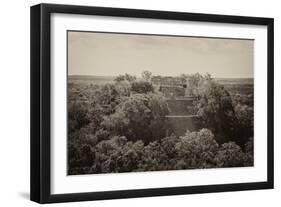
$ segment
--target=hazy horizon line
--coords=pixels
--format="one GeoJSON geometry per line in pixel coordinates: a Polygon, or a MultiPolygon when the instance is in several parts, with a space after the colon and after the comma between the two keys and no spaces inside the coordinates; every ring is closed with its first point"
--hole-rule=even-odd
{"type": "MultiPolygon", "coordinates": [[[[113,75],[100,75],[84,74],[68,74],[68,76],[86,76],[101,77],[116,77],[120,75],[124,75],[125,74],[113,75]]],[[[237,77],[239,76],[235,77],[219,77],[213,76],[211,75],[212,78],[225,78],[232,79],[230,78],[248,79],[252,78],[252,79],[255,77],[237,77]]],[[[151,76],[156,76],[171,77],[179,77],[180,75],[180,74],[178,75],[153,75],[151,76]]],[[[127,73],[128,74],[134,76],[138,78],[141,78],[141,76],[134,75],[127,73]]],[[[201,75],[203,75],[207,74],[205,73],[203,74],[201,75]]],[[[186,74],[186,75],[190,75],[189,74],[186,74]]],[[[194,74],[190,74],[191,75],[192,75],[194,74]]]]}

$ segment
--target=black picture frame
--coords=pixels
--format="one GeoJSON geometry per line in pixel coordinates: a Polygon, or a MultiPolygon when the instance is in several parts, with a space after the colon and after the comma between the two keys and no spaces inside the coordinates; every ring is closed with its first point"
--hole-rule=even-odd
{"type": "Polygon", "coordinates": [[[233,191],[264,189],[272,189],[274,185],[274,149],[273,145],[274,97],[273,57],[274,47],[274,20],[270,18],[205,14],[186,13],[176,12],[112,8],[81,6],[66,5],[46,4],[40,4],[31,7],[31,34],[30,38],[31,46],[31,149],[30,199],[39,203],[47,203],[94,200],[157,196],[203,193],[233,191]],[[267,52],[267,72],[268,76],[267,91],[268,114],[267,125],[268,129],[267,136],[267,181],[263,182],[255,182],[232,184],[207,185],[199,186],[173,187],[161,188],[96,192],[91,192],[67,194],[51,194],[51,177],[50,173],[51,167],[50,152],[51,148],[50,137],[51,116],[50,112],[51,102],[51,95],[50,84],[51,76],[50,63],[51,53],[50,36],[51,28],[50,17],[52,13],[59,13],[124,17],[188,21],[201,22],[243,24],[252,25],[262,25],[267,26],[267,39],[268,43],[267,52]]]}

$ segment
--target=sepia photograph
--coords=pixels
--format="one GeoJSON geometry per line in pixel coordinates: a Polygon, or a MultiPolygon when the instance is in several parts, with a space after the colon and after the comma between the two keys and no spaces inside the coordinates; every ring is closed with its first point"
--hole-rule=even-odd
{"type": "Polygon", "coordinates": [[[140,34],[68,30],[67,35],[67,175],[160,171],[244,167],[254,167],[254,39],[240,39],[150,34],[140,34]]]}

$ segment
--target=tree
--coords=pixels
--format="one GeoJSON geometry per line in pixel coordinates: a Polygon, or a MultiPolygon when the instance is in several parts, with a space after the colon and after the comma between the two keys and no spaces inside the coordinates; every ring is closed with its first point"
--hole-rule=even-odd
{"type": "Polygon", "coordinates": [[[246,142],[244,147],[245,157],[244,166],[253,166],[254,162],[254,146],[253,139],[254,138],[250,137],[247,142],[246,142]]]}
{"type": "Polygon", "coordinates": [[[132,82],[136,80],[136,77],[128,74],[127,73],[124,75],[119,75],[114,79],[116,82],[120,82],[125,81],[132,82]]]}
{"type": "Polygon", "coordinates": [[[74,131],[78,130],[84,126],[86,126],[90,121],[89,117],[88,116],[88,112],[89,104],[86,102],[76,101],[74,101],[68,104],[68,120],[69,118],[68,127],[70,132],[74,132],[74,131]]]}
{"type": "Polygon", "coordinates": [[[237,140],[237,143],[242,146],[245,142],[246,139],[253,136],[254,122],[254,112],[253,107],[247,106],[249,105],[237,104],[234,109],[235,109],[235,113],[237,118],[237,125],[238,133],[238,137],[240,137],[240,140],[237,140]]]}
{"type": "Polygon", "coordinates": [[[199,74],[195,74],[193,78],[191,78],[191,88],[197,88],[192,92],[196,98],[196,102],[197,114],[201,119],[204,125],[212,130],[216,135],[216,140],[221,144],[230,141],[237,141],[237,119],[230,94],[228,92],[224,87],[213,80],[209,74],[203,76],[199,74]]]}
{"type": "Polygon", "coordinates": [[[229,142],[221,145],[220,149],[219,149],[215,158],[215,162],[216,162],[218,167],[231,167],[244,166],[246,157],[244,152],[242,151],[241,147],[234,142],[229,142]]]}
{"type": "Polygon", "coordinates": [[[154,92],[154,89],[152,83],[147,81],[134,81],[136,82],[132,82],[131,86],[131,90],[134,92],[139,93],[145,93],[154,92]]]}
{"type": "Polygon", "coordinates": [[[91,100],[91,103],[92,107],[95,105],[100,107],[104,114],[105,115],[109,115],[115,112],[115,109],[117,105],[121,102],[122,98],[130,95],[129,89],[127,84],[119,83],[121,84],[106,84],[102,86],[97,90],[91,93],[93,93],[94,94],[91,100]]]}
{"type": "MultiPolygon", "coordinates": [[[[199,73],[194,73],[196,74],[186,75],[185,76],[188,81],[189,85],[188,87],[192,96],[198,97],[201,94],[205,87],[204,86],[209,84],[213,80],[210,74],[208,73],[204,74],[206,75],[202,75],[199,73]]],[[[180,75],[183,76],[184,78],[184,75],[180,75]]]]}
{"type": "Polygon", "coordinates": [[[139,139],[143,140],[146,143],[153,140],[161,138],[165,135],[165,117],[168,113],[168,107],[164,97],[158,94],[151,94],[133,94],[129,97],[125,98],[118,106],[116,112],[105,118],[102,124],[105,129],[110,130],[113,134],[122,136],[126,136],[130,140],[135,141],[139,139]]]}
{"type": "Polygon", "coordinates": [[[74,174],[72,175],[79,174],[84,174],[89,173],[89,171],[90,167],[94,164],[95,158],[95,154],[93,150],[90,145],[86,144],[76,145],[72,143],[69,143],[68,146],[68,174],[74,174]]]}
{"type": "Polygon", "coordinates": [[[214,159],[218,150],[219,146],[214,137],[214,135],[210,130],[206,129],[201,129],[201,130],[197,132],[193,132],[187,131],[185,135],[181,137],[180,136],[180,140],[181,141],[176,144],[176,148],[178,153],[178,156],[182,158],[181,162],[179,163],[183,166],[180,166],[184,169],[189,168],[207,168],[214,167],[215,165],[214,159]]]}
{"type": "Polygon", "coordinates": [[[142,141],[132,142],[128,141],[125,137],[116,136],[108,140],[100,142],[96,147],[96,161],[93,167],[92,171],[108,173],[111,172],[130,172],[138,170],[138,164],[139,160],[141,160],[143,152],[143,147],[144,145],[142,141]]]}
{"type": "Polygon", "coordinates": [[[147,71],[143,71],[142,74],[142,78],[146,81],[150,81],[152,76],[152,73],[151,72],[146,70],[147,71]]]}
{"type": "Polygon", "coordinates": [[[188,80],[189,76],[190,75],[184,74],[180,74],[179,77],[183,82],[187,80],[188,80]]]}

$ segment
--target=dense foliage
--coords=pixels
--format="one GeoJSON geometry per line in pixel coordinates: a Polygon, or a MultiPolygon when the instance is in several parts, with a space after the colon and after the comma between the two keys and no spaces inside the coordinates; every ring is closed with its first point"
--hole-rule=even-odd
{"type": "Polygon", "coordinates": [[[140,139],[147,143],[154,140],[154,139],[158,139],[164,136],[165,117],[168,113],[168,107],[166,102],[161,95],[155,94],[149,93],[151,94],[133,94],[129,97],[124,98],[124,99],[116,108],[116,112],[109,116],[105,117],[101,125],[113,135],[117,135],[126,136],[128,140],[136,141],[140,139]]]}
{"type": "MultiPolygon", "coordinates": [[[[187,131],[185,135],[180,137],[172,136],[166,137],[160,140],[153,141],[146,145],[140,140],[133,142],[128,140],[123,136],[115,136],[108,140],[104,140],[95,145],[86,144],[82,145],[78,148],[70,147],[69,151],[71,159],[69,163],[69,174],[76,174],[98,173],[119,172],[146,171],[183,169],[195,169],[221,167],[251,166],[253,161],[253,153],[251,148],[244,152],[241,147],[233,142],[225,143],[220,145],[215,141],[214,136],[210,130],[206,129],[202,129],[197,132],[191,132],[187,131]]],[[[252,144],[251,139],[246,146],[252,144]]]]}
{"type": "Polygon", "coordinates": [[[167,132],[170,127],[165,116],[170,114],[170,110],[165,97],[152,82],[152,74],[148,71],[144,71],[140,81],[134,76],[127,74],[116,77],[113,83],[99,84],[68,83],[68,174],[80,174],[164,170],[189,169],[225,167],[240,167],[253,165],[253,94],[240,94],[235,91],[227,90],[223,85],[219,84],[208,75],[195,74],[191,75],[181,75],[179,79],[183,82],[188,79],[190,92],[195,99],[193,104],[195,112],[201,120],[201,126],[195,131],[190,131],[186,128],[186,133],[179,136],[167,132]]]}
{"type": "Polygon", "coordinates": [[[222,144],[229,141],[233,141],[242,146],[244,145],[248,138],[253,136],[253,110],[252,101],[250,101],[254,98],[250,95],[236,94],[231,95],[231,94],[223,85],[219,84],[208,74],[204,76],[197,73],[193,75],[189,76],[189,81],[192,95],[196,97],[195,104],[198,110],[197,113],[202,120],[204,126],[212,130],[216,134],[218,143],[222,144]]]}

